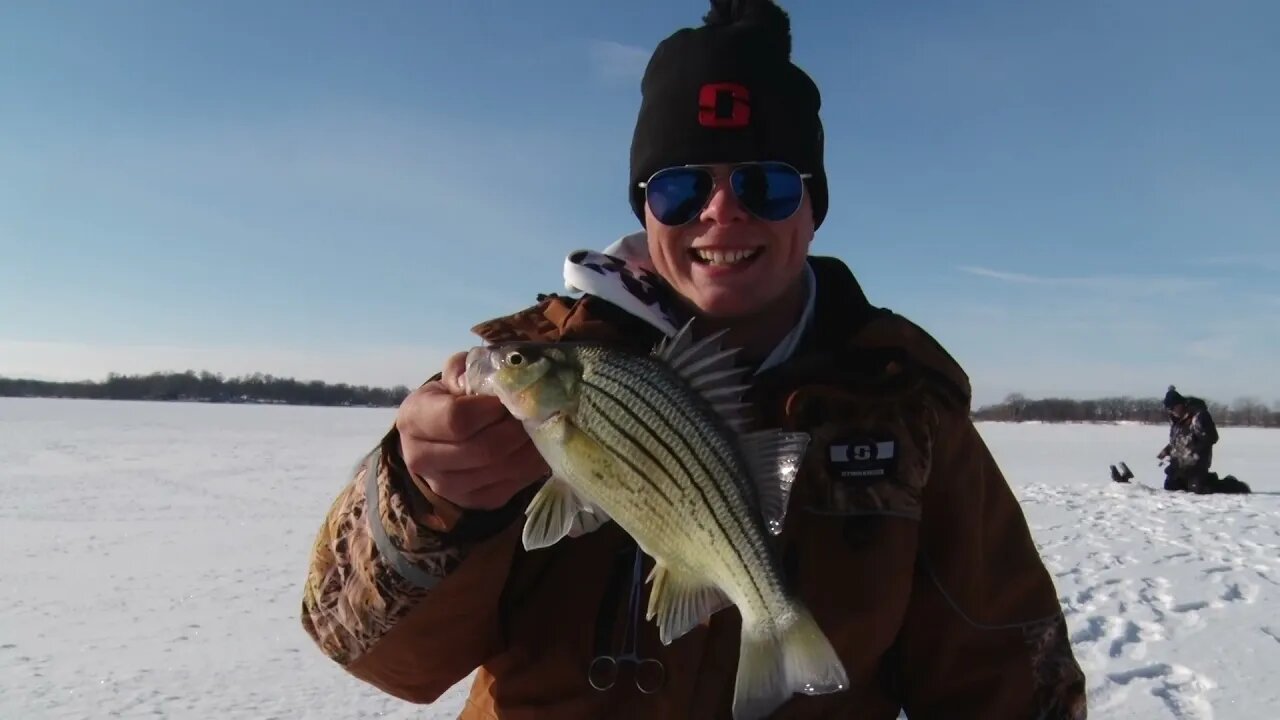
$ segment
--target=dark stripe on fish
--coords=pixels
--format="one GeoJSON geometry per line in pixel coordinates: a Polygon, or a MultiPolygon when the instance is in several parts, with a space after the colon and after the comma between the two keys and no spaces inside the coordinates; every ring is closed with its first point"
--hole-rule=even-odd
{"type": "MultiPolygon", "coordinates": [[[[759,513],[757,491],[750,476],[740,477],[732,471],[736,467],[741,468],[742,459],[731,445],[726,447],[724,439],[705,423],[696,422],[699,397],[689,397],[687,390],[644,361],[621,363],[602,363],[598,366],[603,370],[620,371],[651,389],[651,394],[641,393],[622,383],[618,377],[606,372],[599,374],[623,385],[643,402],[670,428],[670,424],[652,401],[655,396],[669,403],[697,436],[699,446],[706,449],[707,454],[694,452],[685,433],[675,432],[676,436],[690,449],[690,455],[696,459],[722,501],[733,516],[751,552],[760,563],[768,565],[770,552],[760,532],[752,532],[746,525],[751,519],[738,512],[725,493],[725,488],[715,480],[720,473],[713,473],[707,465],[708,457],[738,486],[743,495],[741,499],[748,513],[759,513]]],[[[707,403],[706,411],[715,414],[716,410],[707,403]]]]}
{"type": "MultiPolygon", "coordinates": [[[[723,486],[715,481],[717,476],[723,474],[739,485],[740,489],[751,482],[750,478],[740,479],[734,471],[738,459],[731,454],[726,458],[720,451],[715,441],[720,439],[710,434],[704,423],[690,422],[691,429],[696,433],[699,446],[706,449],[720,472],[713,472],[707,463],[708,458],[702,454],[694,452],[688,438],[681,433],[675,433],[690,449],[690,454],[695,457],[723,502],[728,507],[745,539],[749,541],[757,536],[746,527],[748,519],[737,513],[723,486]]],[[[648,386],[656,394],[680,410],[687,410],[688,399],[682,396],[684,391],[668,382],[655,381],[651,375],[637,373],[638,380],[648,386]]],[[[754,504],[744,496],[742,500],[748,512],[759,512],[754,504]]],[[[654,407],[648,396],[637,393],[650,408],[654,407]]],[[[684,412],[680,415],[687,420],[694,419],[684,412]]],[[[715,412],[713,408],[707,408],[711,412],[715,412]]]]}
{"type": "MultiPolygon", "coordinates": [[[[755,535],[745,526],[749,519],[738,513],[726,493],[725,488],[715,481],[719,473],[713,473],[702,456],[683,433],[677,431],[648,397],[632,388],[611,373],[601,371],[616,369],[601,362],[598,373],[603,378],[611,381],[652,413],[654,424],[661,423],[687,450],[687,456],[694,461],[703,472],[706,480],[731,518],[758,564],[760,548],[751,547],[755,535]]],[[[653,432],[655,438],[677,462],[688,478],[692,487],[697,490],[717,527],[726,539],[741,567],[748,568],[752,567],[743,554],[744,548],[733,539],[699,479],[684,462],[684,456],[678,453],[625,403],[604,388],[583,378],[585,384],[617,402],[624,412],[636,419],[639,424],[653,432]]],[[[656,385],[646,372],[631,372],[627,378],[658,390],[660,395],[679,411],[687,410],[686,403],[678,402],[656,385]]],[[[755,573],[749,571],[745,573],[757,595],[762,600],[766,597],[756,580],[755,573]]],[[[680,417],[696,429],[698,424],[684,412],[679,412],[680,417]]],[[[704,439],[703,446],[708,446],[704,439]]]]}
{"type": "MultiPolygon", "coordinates": [[[[737,484],[739,480],[733,471],[732,458],[727,459],[715,448],[714,437],[708,436],[706,427],[687,412],[688,399],[681,396],[682,390],[668,382],[657,382],[647,373],[635,373],[634,378],[646,386],[677,410],[679,415],[696,434],[699,441],[697,447],[706,448],[707,453],[698,452],[687,436],[668,421],[661,410],[652,401],[651,397],[637,392],[625,384],[621,379],[602,372],[601,375],[613,381],[635,395],[688,449],[688,455],[696,461],[724,505],[732,510],[734,505],[726,494],[725,489],[715,478],[725,474],[737,484]],[[707,454],[717,467],[709,467],[707,454]]],[[[741,516],[735,512],[734,516],[745,538],[750,538],[751,534],[742,525],[741,516]]],[[[748,511],[753,509],[750,503],[746,501],[748,511]]],[[[605,369],[616,369],[605,365],[605,369]]]]}
{"type": "MultiPolygon", "coordinates": [[[[738,561],[745,568],[747,564],[737,544],[733,542],[730,534],[713,507],[705,490],[694,478],[683,458],[666,440],[663,436],[655,432],[624,400],[603,387],[583,378],[584,386],[596,391],[616,404],[622,412],[629,416],[640,426],[652,433],[655,442],[664,448],[683,472],[689,485],[702,499],[704,506],[708,508],[708,514],[738,561]]],[[[623,390],[636,394],[621,384],[623,390]]],[[[671,433],[677,437],[680,433],[671,433]]]]}
{"type": "MultiPolygon", "coordinates": [[[[666,471],[664,467],[650,451],[607,413],[603,409],[596,406],[589,396],[584,396],[585,403],[608,425],[619,435],[631,444],[635,449],[648,458],[658,470],[666,474],[671,485],[678,487],[678,483],[666,471]]],[[[594,439],[603,446],[617,459],[628,467],[671,506],[676,508],[676,503],[659,484],[653,481],[648,475],[631,461],[626,454],[601,436],[594,439]]],[[[604,393],[594,386],[590,386],[599,392],[604,393]]]]}

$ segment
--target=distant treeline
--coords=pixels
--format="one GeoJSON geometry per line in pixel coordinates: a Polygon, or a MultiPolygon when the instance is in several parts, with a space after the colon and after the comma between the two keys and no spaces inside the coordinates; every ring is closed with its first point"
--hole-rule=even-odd
{"type": "MultiPolygon", "coordinates": [[[[255,403],[332,406],[397,407],[411,391],[404,385],[387,388],[299,380],[258,373],[242,377],[225,378],[222,374],[188,371],[181,373],[153,373],[146,375],[125,375],[113,373],[104,381],[54,382],[0,377],[0,397],[65,398],[119,400],[175,401],[222,403],[255,403]]],[[[1123,397],[1083,400],[1057,398],[1029,399],[1020,394],[1011,394],[1001,403],[981,407],[972,414],[976,420],[1024,422],[1121,422],[1166,423],[1168,417],[1160,399],[1123,397]]],[[[1280,427],[1280,401],[1270,408],[1254,398],[1241,398],[1228,405],[1211,401],[1207,403],[1215,422],[1222,426],[1280,427]]]]}
{"type": "Polygon", "coordinates": [[[154,373],[147,375],[130,375],[110,374],[105,381],[61,382],[0,378],[0,397],[24,397],[203,402],[218,403],[261,403],[303,405],[382,407],[396,407],[410,393],[407,387],[382,388],[280,378],[267,374],[255,373],[246,377],[225,378],[220,374],[188,371],[183,373],[154,373]]]}
{"type": "MultiPolygon", "coordinates": [[[[1082,400],[1053,398],[1033,400],[1018,394],[1012,394],[1001,403],[982,407],[974,412],[975,419],[992,421],[1089,422],[1116,422],[1125,421],[1151,423],[1167,423],[1169,418],[1160,398],[1137,398],[1125,397],[1082,400]]],[[[1272,409],[1256,399],[1242,398],[1229,405],[1205,400],[1216,425],[1233,426],[1280,427],[1280,401],[1272,409]]]]}

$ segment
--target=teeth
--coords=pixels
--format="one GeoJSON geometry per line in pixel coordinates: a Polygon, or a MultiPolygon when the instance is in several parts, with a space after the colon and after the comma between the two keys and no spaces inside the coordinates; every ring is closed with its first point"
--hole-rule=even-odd
{"type": "Polygon", "coordinates": [[[696,249],[694,252],[701,261],[714,265],[732,265],[755,256],[759,249],[743,250],[731,250],[727,251],[696,249]]]}

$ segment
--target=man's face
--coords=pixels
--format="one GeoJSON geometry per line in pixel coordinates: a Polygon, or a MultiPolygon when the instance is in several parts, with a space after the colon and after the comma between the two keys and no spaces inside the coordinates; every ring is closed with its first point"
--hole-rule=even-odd
{"type": "Polygon", "coordinates": [[[1186,413],[1186,405],[1179,403],[1172,406],[1170,410],[1171,415],[1176,419],[1180,419],[1184,417],[1186,413]]]}
{"type": "Polygon", "coordinates": [[[730,165],[714,165],[715,184],[710,198],[699,214],[689,223],[677,226],[665,226],[654,217],[652,208],[646,204],[646,229],[650,254],[655,269],[678,292],[707,316],[726,319],[758,314],[799,281],[814,233],[812,208],[808,194],[804,194],[799,209],[787,219],[776,222],[765,221],[751,214],[736,197],[729,183],[730,165]]]}

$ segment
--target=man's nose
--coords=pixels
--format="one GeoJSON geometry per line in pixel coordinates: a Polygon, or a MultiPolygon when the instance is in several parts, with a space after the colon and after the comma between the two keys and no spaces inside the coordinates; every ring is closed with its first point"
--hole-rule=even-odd
{"type": "Polygon", "coordinates": [[[700,215],[701,221],[725,224],[747,220],[750,216],[733,191],[727,179],[717,179],[713,188],[712,194],[700,215]]]}

